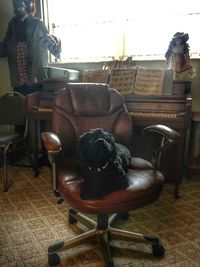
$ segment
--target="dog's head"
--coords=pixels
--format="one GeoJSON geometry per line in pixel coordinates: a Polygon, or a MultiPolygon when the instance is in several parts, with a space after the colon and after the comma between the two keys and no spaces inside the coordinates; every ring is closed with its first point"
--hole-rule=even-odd
{"type": "Polygon", "coordinates": [[[116,157],[117,153],[116,144],[115,145],[115,140],[112,134],[106,132],[102,129],[98,128],[91,130],[80,137],[79,146],[79,153],[81,162],[88,166],[89,169],[99,172],[106,169],[111,161],[112,163],[116,157]]]}
{"type": "Polygon", "coordinates": [[[115,143],[115,140],[112,134],[104,131],[103,129],[98,128],[91,130],[80,137],[79,145],[79,149],[80,163],[82,172],[84,179],[81,196],[83,199],[100,198],[108,194],[121,188],[126,188],[128,185],[128,181],[125,174],[128,162],[129,157],[129,153],[125,153],[125,151],[120,148],[119,144],[115,143]]]}

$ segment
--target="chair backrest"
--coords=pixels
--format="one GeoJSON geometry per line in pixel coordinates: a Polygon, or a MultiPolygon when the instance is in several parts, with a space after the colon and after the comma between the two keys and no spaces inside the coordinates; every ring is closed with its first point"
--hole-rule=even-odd
{"type": "Polygon", "coordinates": [[[5,94],[0,97],[0,124],[5,125],[23,125],[25,121],[25,96],[22,95],[16,92],[10,92],[5,94]]]}
{"type": "Polygon", "coordinates": [[[125,105],[123,96],[119,92],[114,89],[109,88],[107,84],[85,83],[69,83],[66,88],[59,91],[55,100],[55,104],[53,112],[53,131],[58,134],[61,140],[63,149],[69,153],[75,151],[75,148],[80,135],[89,130],[95,128],[102,128],[106,131],[112,133],[115,137],[116,141],[129,147],[132,134],[132,122],[125,105]]]}

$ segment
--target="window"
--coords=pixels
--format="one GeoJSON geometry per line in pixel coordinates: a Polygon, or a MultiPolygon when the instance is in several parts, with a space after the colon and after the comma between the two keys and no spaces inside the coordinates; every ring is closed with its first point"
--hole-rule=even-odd
{"type": "Polygon", "coordinates": [[[45,13],[45,19],[48,24],[50,32],[60,38],[62,42],[62,47],[61,62],[90,62],[105,61],[115,59],[125,59],[129,56],[135,59],[151,60],[156,59],[165,59],[164,55],[167,50],[170,41],[173,35],[177,32],[187,32],[189,35],[189,41],[191,57],[196,58],[200,58],[200,48],[199,35],[196,29],[200,23],[200,0],[170,0],[166,1],[156,0],[142,0],[138,1],[130,0],[124,0],[120,1],[112,0],[75,0],[71,1],[63,0],[42,0],[43,10],[47,10],[45,13]]]}

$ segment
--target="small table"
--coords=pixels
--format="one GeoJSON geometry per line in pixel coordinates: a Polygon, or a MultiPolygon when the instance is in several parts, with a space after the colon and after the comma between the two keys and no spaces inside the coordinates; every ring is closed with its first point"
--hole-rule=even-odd
{"type": "MultiPolygon", "coordinates": [[[[36,177],[39,173],[39,156],[38,152],[39,139],[38,137],[40,133],[39,131],[41,124],[45,124],[45,122],[50,122],[52,119],[52,115],[55,98],[58,90],[66,87],[67,83],[69,82],[69,78],[63,79],[46,79],[42,81],[43,89],[39,92],[33,93],[26,96],[27,117],[29,118],[30,144],[33,155],[33,170],[36,177]]],[[[71,73],[73,77],[73,73],[77,74],[77,72],[72,71],[71,73]]],[[[42,131],[47,130],[46,128],[42,131]]],[[[70,73],[69,76],[70,78],[70,73]]]]}
{"type": "Polygon", "coordinates": [[[40,129],[40,125],[39,127],[41,121],[51,121],[52,119],[52,109],[48,108],[43,108],[35,106],[33,107],[35,108],[30,108],[27,112],[27,116],[29,119],[30,139],[33,156],[33,165],[34,175],[37,176],[38,176],[39,172],[38,168],[39,166],[39,162],[38,143],[38,129],[40,129]]]}

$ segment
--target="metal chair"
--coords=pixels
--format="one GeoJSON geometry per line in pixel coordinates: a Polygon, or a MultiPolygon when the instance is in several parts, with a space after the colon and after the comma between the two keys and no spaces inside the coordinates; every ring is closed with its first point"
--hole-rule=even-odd
{"type": "Polygon", "coordinates": [[[0,125],[4,125],[11,126],[12,130],[5,132],[0,132],[0,149],[2,153],[3,171],[3,176],[4,192],[7,192],[9,187],[7,165],[8,167],[8,155],[10,155],[23,147],[28,155],[30,162],[31,159],[28,148],[27,140],[28,124],[28,120],[25,116],[26,109],[25,104],[25,96],[24,96],[17,92],[8,92],[0,97],[0,125]]]}

